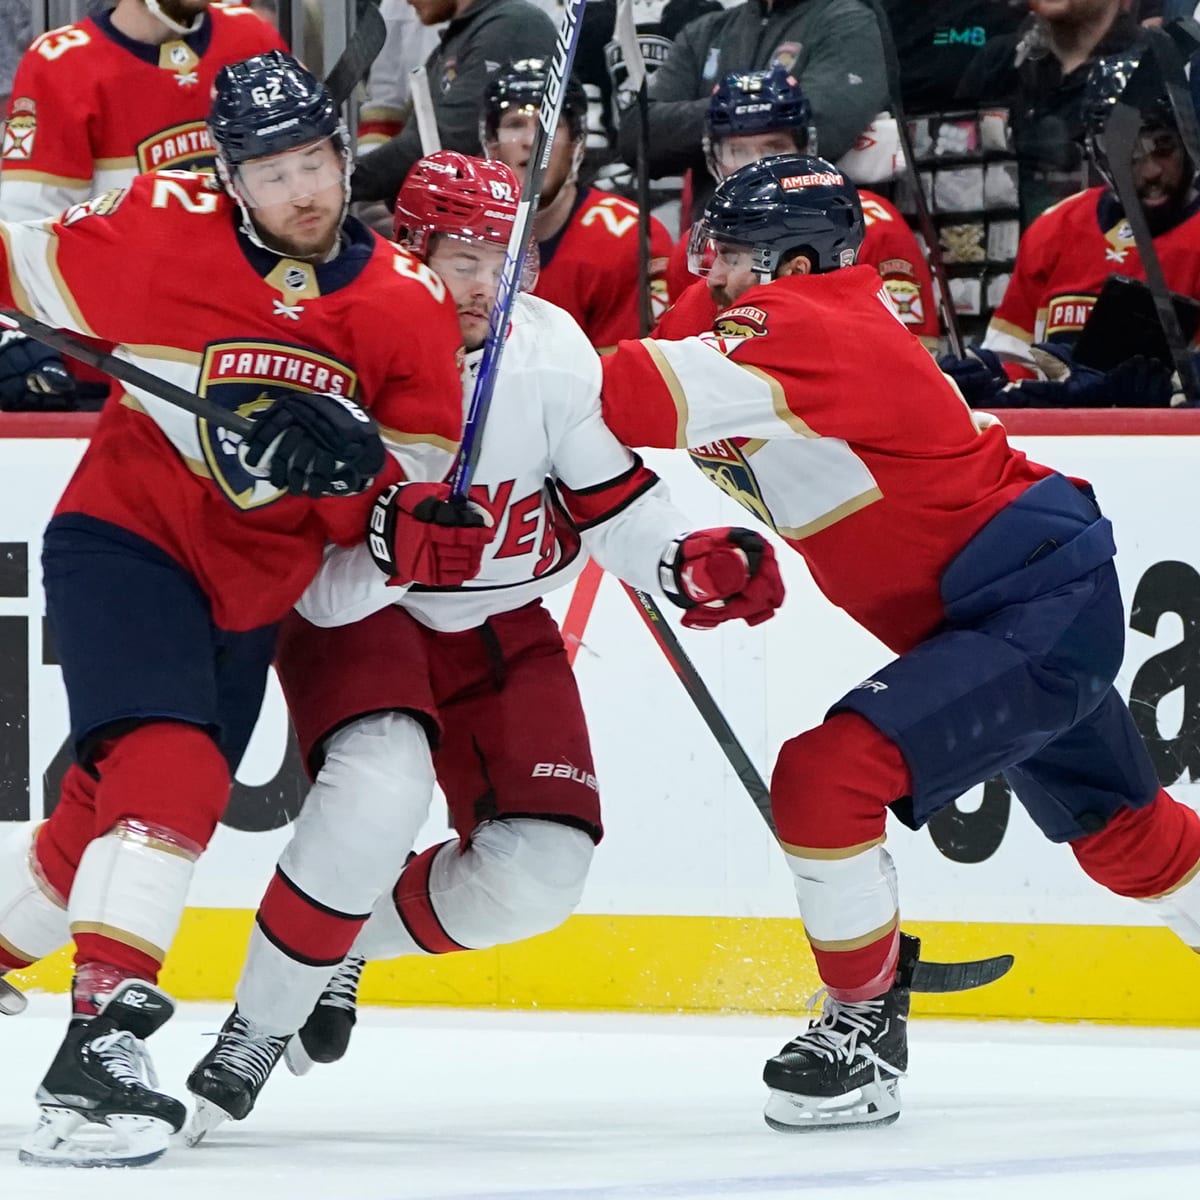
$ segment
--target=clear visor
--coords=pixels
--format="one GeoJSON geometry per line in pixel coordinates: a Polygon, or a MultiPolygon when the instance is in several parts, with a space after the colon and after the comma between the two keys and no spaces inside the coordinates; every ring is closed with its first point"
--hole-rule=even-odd
{"type": "MultiPolygon", "coordinates": [[[[448,282],[466,284],[479,283],[491,288],[498,287],[506,256],[506,244],[454,234],[438,234],[437,270],[448,282]]],[[[531,237],[523,262],[522,272],[518,287],[520,291],[532,292],[536,285],[540,268],[540,260],[536,241],[531,237]]]]}
{"type": "Polygon", "coordinates": [[[718,240],[711,235],[703,222],[697,222],[692,228],[688,248],[688,268],[693,275],[707,277],[718,264],[724,271],[732,274],[753,269],[753,249],[747,245],[718,240]]]}
{"type": "Polygon", "coordinates": [[[344,184],[345,168],[343,156],[331,139],[327,138],[281,154],[249,161],[238,166],[234,173],[234,182],[239,194],[250,208],[263,208],[294,202],[344,184]]]}
{"type": "Polygon", "coordinates": [[[759,147],[756,141],[747,138],[727,137],[718,141],[712,151],[713,161],[718,177],[722,179],[742,168],[758,161],[765,154],[759,147]]]}

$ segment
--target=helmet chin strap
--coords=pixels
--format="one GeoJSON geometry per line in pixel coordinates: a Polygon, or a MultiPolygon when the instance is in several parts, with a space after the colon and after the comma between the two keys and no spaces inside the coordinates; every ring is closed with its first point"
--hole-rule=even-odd
{"type": "Polygon", "coordinates": [[[174,33],[183,36],[198,31],[203,22],[204,12],[197,13],[187,25],[181,24],[166,14],[161,7],[160,0],[144,0],[147,10],[159,21],[174,33]]]}

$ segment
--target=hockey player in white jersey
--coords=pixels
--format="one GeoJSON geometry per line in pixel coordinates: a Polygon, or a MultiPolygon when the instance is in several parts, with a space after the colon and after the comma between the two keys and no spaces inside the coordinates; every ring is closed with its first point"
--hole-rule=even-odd
{"type": "MultiPolygon", "coordinates": [[[[297,1072],[345,1052],[362,960],[490,947],[548,931],[570,916],[580,898],[601,825],[599,796],[581,704],[560,633],[539,597],[573,578],[588,554],[626,581],[688,609],[683,623],[707,627],[728,619],[766,620],[783,600],[782,584],[770,545],[747,529],[723,528],[691,532],[656,476],[605,427],[600,413],[600,361],[571,317],[544,301],[523,293],[516,302],[470,499],[488,510],[498,529],[478,575],[461,590],[393,587],[386,555],[335,550],[282,632],[277,666],[303,752],[315,782],[260,906],[233,1013],[187,1082],[198,1101],[192,1141],[225,1117],[244,1118],[281,1054],[297,1072]],[[403,861],[426,819],[436,778],[445,792],[458,836],[403,861]]],[[[456,300],[468,358],[463,387],[469,397],[516,211],[518,182],[507,166],[443,151],[418,161],[397,197],[397,234],[456,300]]]]}

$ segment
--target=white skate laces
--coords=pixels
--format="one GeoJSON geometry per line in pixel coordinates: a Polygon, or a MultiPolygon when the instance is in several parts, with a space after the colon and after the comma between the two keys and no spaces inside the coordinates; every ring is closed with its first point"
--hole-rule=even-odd
{"type": "Polygon", "coordinates": [[[256,1091],[264,1084],[279,1056],[280,1045],[287,1039],[256,1032],[253,1025],[235,1013],[227,1028],[218,1034],[218,1045],[208,1066],[223,1068],[251,1082],[256,1091]]]}
{"type": "Polygon", "coordinates": [[[127,1030],[116,1030],[96,1038],[89,1043],[91,1049],[109,1075],[117,1082],[123,1085],[145,1086],[157,1091],[158,1080],[145,1044],[127,1030]]]}
{"type": "Polygon", "coordinates": [[[357,991],[366,960],[361,957],[352,956],[345,959],[337,969],[319,1000],[319,1004],[329,1007],[355,1011],[357,1007],[357,991]]]}
{"type": "Polygon", "coordinates": [[[869,1037],[878,1031],[883,1013],[884,997],[858,1002],[839,1002],[823,988],[807,1000],[806,1007],[812,1009],[823,997],[824,1003],[821,1015],[808,1030],[790,1043],[786,1050],[813,1053],[834,1062],[852,1063],[856,1057],[862,1057],[895,1076],[906,1073],[879,1056],[870,1044],[860,1044],[860,1039],[869,1037]]]}

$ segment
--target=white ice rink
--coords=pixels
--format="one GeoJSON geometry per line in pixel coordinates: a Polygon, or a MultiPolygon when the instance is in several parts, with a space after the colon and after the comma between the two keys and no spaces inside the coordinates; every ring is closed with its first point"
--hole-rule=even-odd
{"type": "MultiPolygon", "coordinates": [[[[902,1086],[904,1110],[898,1123],[882,1131],[824,1136],[775,1134],[761,1122],[761,1062],[799,1028],[795,1019],[742,1017],[626,1016],[367,1009],[348,1060],[295,1080],[281,1066],[248,1122],[226,1125],[198,1150],[177,1146],[155,1166],[131,1171],[40,1170],[17,1165],[17,1145],[33,1118],[32,1091],[61,1035],[64,998],[37,996],[25,1016],[0,1019],[0,1199],[5,1200],[433,1200],[777,1200],[784,1197],[877,1197],[881,1200],[1187,1200],[1200,1195],[1200,1031],[916,1021],[911,1029],[912,1075],[902,1086]]],[[[213,1005],[183,1008],[152,1042],[162,1083],[182,1097],[184,1076],[225,1014],[213,1005]]]]}

